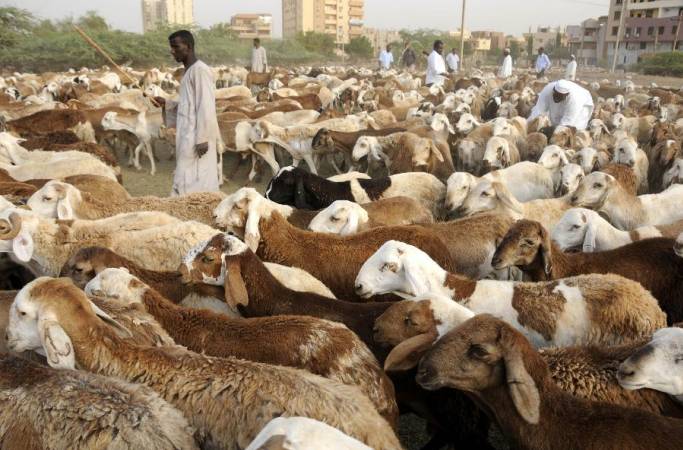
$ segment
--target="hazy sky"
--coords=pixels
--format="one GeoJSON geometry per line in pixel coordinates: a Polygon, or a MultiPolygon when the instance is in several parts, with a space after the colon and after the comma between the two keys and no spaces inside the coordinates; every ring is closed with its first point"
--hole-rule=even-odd
{"type": "MultiPolygon", "coordinates": [[[[576,24],[586,18],[607,15],[609,0],[470,0],[467,10],[466,29],[503,31],[509,34],[520,34],[530,27],[576,24]]],[[[367,26],[394,29],[434,28],[448,30],[459,28],[462,0],[365,0],[365,21],[367,26]]],[[[90,0],[86,1],[64,0],[0,0],[0,6],[17,6],[29,10],[41,18],[62,18],[72,16],[76,17],[88,10],[95,10],[106,18],[108,22],[117,28],[132,31],[141,31],[141,0],[90,0]]],[[[218,22],[228,22],[232,14],[244,12],[271,13],[274,17],[274,34],[279,37],[281,30],[281,0],[194,0],[195,21],[202,26],[208,26],[218,22]]]]}

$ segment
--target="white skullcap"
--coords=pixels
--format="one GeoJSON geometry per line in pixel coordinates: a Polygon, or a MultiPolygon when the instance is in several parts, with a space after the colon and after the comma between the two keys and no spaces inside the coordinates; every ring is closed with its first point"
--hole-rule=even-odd
{"type": "Polygon", "coordinates": [[[575,59],[575,55],[573,54],[571,55],[570,56],[571,59],[575,59]]]}
{"type": "Polygon", "coordinates": [[[568,81],[566,80],[558,80],[554,86],[554,90],[560,94],[568,94],[570,91],[570,85],[568,81]]]}

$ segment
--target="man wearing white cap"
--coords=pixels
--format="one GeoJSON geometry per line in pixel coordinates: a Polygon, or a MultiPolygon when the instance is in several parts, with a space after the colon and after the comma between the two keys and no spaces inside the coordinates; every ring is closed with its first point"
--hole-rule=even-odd
{"type": "Polygon", "coordinates": [[[498,74],[499,77],[505,79],[512,75],[512,58],[510,54],[510,49],[506,48],[503,53],[504,54],[504,58],[498,74]]]}
{"type": "Polygon", "coordinates": [[[570,57],[570,61],[567,66],[565,75],[565,79],[572,81],[574,81],[576,77],[577,64],[575,55],[571,55],[570,57]]]}
{"type": "Polygon", "coordinates": [[[550,83],[543,89],[539,95],[537,103],[533,109],[528,119],[530,121],[536,117],[544,114],[548,115],[553,126],[571,126],[584,131],[587,127],[593,111],[594,105],[590,92],[573,82],[566,80],[559,80],[550,83]]]}

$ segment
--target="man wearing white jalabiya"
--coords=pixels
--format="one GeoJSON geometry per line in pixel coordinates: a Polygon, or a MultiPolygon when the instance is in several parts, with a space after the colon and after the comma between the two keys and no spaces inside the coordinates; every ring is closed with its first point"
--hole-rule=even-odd
{"type": "Polygon", "coordinates": [[[389,70],[394,61],[393,55],[391,51],[391,43],[385,47],[387,48],[381,51],[379,55],[379,64],[380,70],[389,70]]]}
{"type": "Polygon", "coordinates": [[[504,51],[504,58],[501,66],[498,73],[498,78],[507,78],[512,76],[512,58],[510,53],[510,49],[506,48],[504,51]]]}
{"type": "Polygon", "coordinates": [[[548,115],[553,126],[572,126],[579,130],[586,130],[593,111],[594,105],[590,92],[573,82],[566,80],[559,80],[550,83],[543,89],[539,95],[537,103],[533,109],[528,119],[530,121],[536,117],[544,114],[548,115]]]}
{"type": "Polygon", "coordinates": [[[571,55],[570,60],[570,61],[567,66],[565,75],[565,79],[572,81],[574,81],[576,77],[577,63],[575,55],[571,55]]]}
{"type": "Polygon", "coordinates": [[[443,42],[440,39],[434,42],[432,53],[428,56],[428,65],[426,75],[425,84],[426,86],[437,85],[443,85],[448,75],[446,72],[446,65],[442,55],[444,46],[443,42]]]}
{"type": "Polygon", "coordinates": [[[171,52],[177,62],[182,62],[186,69],[180,84],[178,101],[168,100],[158,97],[154,99],[163,106],[166,126],[170,128],[176,128],[176,168],[174,174],[171,196],[178,196],[196,192],[219,191],[219,169],[217,163],[217,151],[220,138],[215,106],[215,82],[210,67],[197,59],[194,53],[194,38],[189,31],[181,30],[169,35],[171,52]]]}
{"type": "Polygon", "coordinates": [[[256,37],[253,41],[252,57],[251,62],[251,71],[253,72],[262,73],[267,72],[267,67],[268,67],[266,51],[260,44],[260,39],[256,37]]]}
{"type": "Polygon", "coordinates": [[[460,58],[459,57],[457,53],[457,49],[453,48],[451,52],[447,55],[446,60],[447,67],[449,72],[453,72],[457,73],[459,69],[460,58]]]}

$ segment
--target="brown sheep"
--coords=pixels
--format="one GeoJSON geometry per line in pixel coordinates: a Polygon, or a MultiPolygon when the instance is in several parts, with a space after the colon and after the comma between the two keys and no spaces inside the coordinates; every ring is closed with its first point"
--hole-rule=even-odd
{"type": "Polygon", "coordinates": [[[48,133],[44,135],[40,135],[22,142],[21,146],[29,150],[44,149],[48,146],[56,144],[76,144],[80,142],[77,136],[71,131],[66,130],[64,131],[59,131],[48,133]]]}
{"type": "Polygon", "coordinates": [[[521,152],[520,156],[522,160],[531,161],[537,161],[540,157],[548,143],[548,139],[545,134],[538,132],[528,133],[526,140],[527,145],[520,148],[521,152]]]}
{"type": "Polygon", "coordinates": [[[480,315],[469,320],[442,338],[421,361],[416,379],[427,390],[449,387],[472,392],[487,411],[495,411],[495,418],[502,432],[511,442],[512,446],[521,448],[548,449],[593,448],[620,450],[677,449],[683,437],[683,421],[657,415],[636,409],[580,399],[562,391],[552,380],[547,365],[523,335],[504,322],[489,315],[480,315]]]}
{"type": "MultiPolygon", "coordinates": [[[[131,197],[121,184],[102,176],[94,175],[75,175],[64,178],[63,181],[72,185],[82,191],[87,193],[101,201],[112,203],[118,203],[129,200],[131,197]]],[[[28,180],[22,183],[31,185],[38,189],[42,188],[50,179],[34,179],[28,180]]],[[[19,182],[11,177],[6,170],[0,168],[0,182],[15,183],[19,182]]]]}
{"type": "MultiPolygon", "coordinates": [[[[354,333],[338,323],[305,316],[277,316],[247,319],[233,318],[207,310],[180,307],[171,302],[130,274],[121,269],[108,269],[100,274],[87,285],[86,292],[116,298],[113,302],[138,305],[151,314],[178,344],[198,353],[219,357],[234,357],[246,360],[303,369],[318,375],[357,387],[367,395],[382,416],[395,428],[398,418],[398,411],[394,398],[393,386],[378,364],[375,358],[354,333]]],[[[211,256],[220,260],[227,249],[215,249],[211,256]]]]}
{"type": "Polygon", "coordinates": [[[615,274],[639,282],[657,299],[662,310],[667,313],[668,324],[683,321],[683,280],[680,276],[683,271],[683,260],[674,253],[675,239],[656,238],[639,241],[608,251],[588,253],[565,253],[551,240],[548,232],[537,222],[522,220],[513,225],[498,247],[493,257],[492,264],[497,270],[516,265],[533,281],[554,280],[584,274],[615,274]]]}
{"type": "Polygon", "coordinates": [[[619,184],[623,187],[625,191],[632,195],[637,195],[638,185],[638,180],[634,170],[630,167],[624,164],[616,163],[610,163],[599,170],[602,172],[612,176],[616,179],[619,184]]]}

